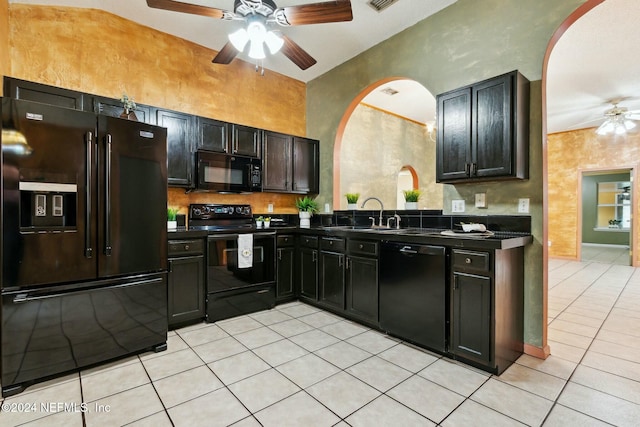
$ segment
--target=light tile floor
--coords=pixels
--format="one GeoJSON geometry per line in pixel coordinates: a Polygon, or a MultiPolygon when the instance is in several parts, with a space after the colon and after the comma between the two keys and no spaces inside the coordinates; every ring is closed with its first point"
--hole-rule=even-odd
{"type": "Polygon", "coordinates": [[[550,260],[549,335],[552,355],[545,361],[525,355],[498,377],[411,346],[303,303],[289,303],[272,310],[210,324],[200,324],[170,332],[167,352],[146,353],[28,388],[24,393],[4,400],[4,408],[23,409],[16,412],[0,411],[1,426],[190,426],[434,426],[540,426],[638,426],[640,420],[640,269],[618,265],[550,260]]]}

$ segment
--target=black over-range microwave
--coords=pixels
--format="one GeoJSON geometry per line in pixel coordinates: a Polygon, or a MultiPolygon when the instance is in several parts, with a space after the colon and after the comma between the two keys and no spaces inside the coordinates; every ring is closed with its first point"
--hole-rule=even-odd
{"type": "Polygon", "coordinates": [[[196,163],[197,167],[196,172],[197,182],[196,189],[201,190],[238,193],[241,192],[254,192],[262,190],[261,164],[260,159],[250,157],[224,154],[199,150],[196,153],[196,163]]]}

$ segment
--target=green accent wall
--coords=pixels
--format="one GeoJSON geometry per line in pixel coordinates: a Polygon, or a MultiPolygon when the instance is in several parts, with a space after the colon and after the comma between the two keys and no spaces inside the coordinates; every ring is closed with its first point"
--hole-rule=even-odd
{"type": "Polygon", "coordinates": [[[333,207],[333,151],[338,126],[349,104],[368,86],[388,77],[401,77],[416,80],[432,93],[437,94],[517,69],[531,81],[530,124],[530,179],[525,181],[455,185],[445,185],[443,199],[444,213],[450,212],[451,200],[461,198],[466,201],[467,214],[517,214],[517,198],[529,197],[534,241],[525,251],[525,343],[541,347],[544,317],[543,308],[543,269],[542,242],[543,238],[542,115],[542,74],[543,60],[550,38],[565,19],[586,0],[458,0],[456,3],[381,43],[308,83],[307,88],[307,136],[320,139],[321,192],[318,198],[319,203],[329,202],[333,207]],[[488,208],[478,211],[471,207],[476,192],[486,192],[488,208]]]}

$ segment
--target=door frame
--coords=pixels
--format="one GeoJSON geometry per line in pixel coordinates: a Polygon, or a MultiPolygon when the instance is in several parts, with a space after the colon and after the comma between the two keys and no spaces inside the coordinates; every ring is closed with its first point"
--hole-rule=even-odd
{"type": "Polygon", "coordinates": [[[638,229],[640,218],[638,218],[638,199],[640,192],[634,182],[634,178],[639,165],[621,165],[616,167],[594,168],[578,168],[579,175],[577,193],[577,203],[578,207],[577,212],[578,216],[577,220],[576,239],[576,255],[577,261],[581,261],[582,232],[583,218],[582,212],[583,208],[582,192],[583,188],[583,179],[585,175],[602,174],[606,174],[619,172],[624,173],[629,172],[630,176],[632,200],[631,209],[631,222],[629,246],[630,254],[631,266],[636,267],[640,266],[640,261],[636,256],[635,250],[638,246],[638,237],[634,230],[638,229]]]}

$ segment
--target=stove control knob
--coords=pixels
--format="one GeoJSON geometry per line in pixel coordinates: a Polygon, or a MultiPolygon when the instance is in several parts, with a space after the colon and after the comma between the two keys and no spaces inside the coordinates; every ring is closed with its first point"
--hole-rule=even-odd
{"type": "Polygon", "coordinates": [[[236,207],[236,213],[240,213],[242,212],[242,208],[240,207],[236,207]]]}
{"type": "Polygon", "coordinates": [[[202,213],[200,209],[201,208],[195,208],[194,206],[193,210],[193,214],[196,216],[202,215],[200,214],[202,213]]]}

